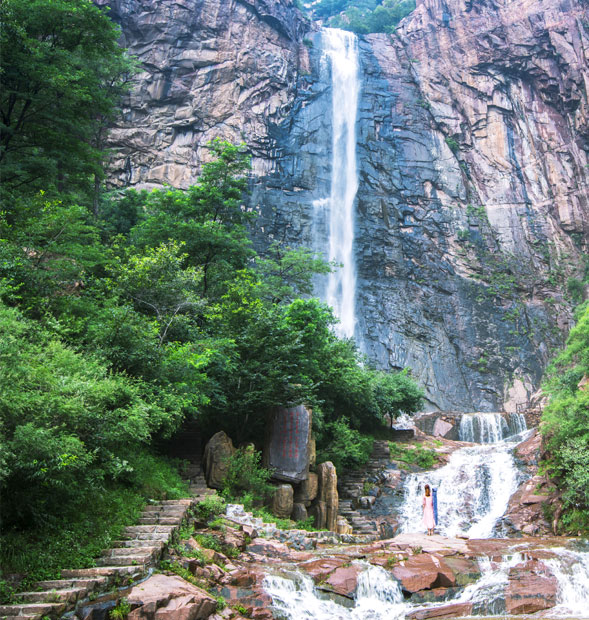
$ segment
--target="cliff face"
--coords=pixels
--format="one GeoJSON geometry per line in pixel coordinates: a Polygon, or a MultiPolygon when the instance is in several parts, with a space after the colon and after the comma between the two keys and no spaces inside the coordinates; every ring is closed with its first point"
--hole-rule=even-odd
{"type": "MultiPolygon", "coordinates": [[[[513,409],[537,384],[552,347],[560,343],[570,324],[570,311],[563,292],[567,278],[579,270],[579,250],[589,239],[587,55],[589,12],[583,0],[424,0],[394,35],[370,35],[360,40],[361,96],[357,122],[359,175],[356,234],[358,340],[367,353],[385,367],[410,366],[426,388],[431,407],[458,410],[513,409]]],[[[159,0],[101,0],[112,7],[111,16],[123,26],[124,42],[144,65],[122,122],[112,132],[114,184],[152,186],[166,183],[185,188],[198,175],[198,165],[206,155],[205,143],[215,135],[246,142],[254,155],[255,179],[250,203],[260,211],[258,238],[261,245],[271,236],[320,248],[327,243],[316,217],[316,205],[330,193],[331,101],[328,68],[322,58],[321,37],[289,0],[159,0]]]]}

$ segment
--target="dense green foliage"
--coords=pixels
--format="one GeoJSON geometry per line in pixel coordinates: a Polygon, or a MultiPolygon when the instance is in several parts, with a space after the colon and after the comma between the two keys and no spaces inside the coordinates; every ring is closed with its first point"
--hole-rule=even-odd
{"type": "Polygon", "coordinates": [[[375,32],[392,33],[400,21],[415,9],[415,0],[321,0],[312,6],[312,13],[318,19],[326,20],[329,26],[349,30],[358,34],[365,34],[375,32]]]}
{"type": "MultiPolygon", "coordinates": [[[[333,334],[335,319],[329,307],[312,298],[312,277],[333,268],[312,252],[275,243],[260,255],[253,249],[247,229],[255,216],[244,207],[250,160],[245,148],[214,139],[209,145],[210,155],[197,184],[187,190],[97,192],[103,154],[99,135],[109,119],[130,63],[116,45],[117,30],[89,0],[6,0],[1,6],[2,32],[1,159],[4,181],[0,228],[0,484],[3,570],[30,571],[30,577],[49,577],[63,566],[89,562],[95,547],[67,543],[77,534],[83,535],[109,505],[120,514],[125,497],[132,512],[143,498],[177,497],[186,491],[172,466],[154,448],[173,435],[185,419],[198,420],[204,434],[223,429],[237,442],[260,441],[268,414],[276,405],[307,403],[313,407],[319,450],[334,442],[341,465],[355,465],[364,459],[367,445],[357,433],[387,423],[401,411],[415,411],[421,404],[421,392],[405,373],[389,374],[370,368],[351,341],[341,341],[333,334]],[[55,561],[39,566],[30,554],[41,548],[54,549],[55,561]]],[[[253,463],[249,479],[231,478],[235,493],[247,492],[258,463],[253,463]]],[[[106,524],[97,539],[101,545],[114,533],[106,524]]]]}
{"type": "Polygon", "coordinates": [[[63,191],[93,191],[95,176],[101,177],[102,143],[107,124],[112,117],[113,105],[118,99],[133,65],[118,45],[118,30],[90,0],[4,0],[0,5],[0,43],[2,67],[0,74],[0,170],[3,194],[25,193],[57,187],[63,191]]]}
{"type": "Polygon", "coordinates": [[[563,525],[572,532],[581,529],[589,530],[589,385],[581,383],[589,377],[589,302],[585,302],[576,311],[577,324],[570,332],[565,349],[555,359],[548,371],[544,389],[550,396],[550,401],[543,413],[542,430],[546,446],[550,455],[545,465],[561,489],[564,508],[562,519],[563,525]]]}

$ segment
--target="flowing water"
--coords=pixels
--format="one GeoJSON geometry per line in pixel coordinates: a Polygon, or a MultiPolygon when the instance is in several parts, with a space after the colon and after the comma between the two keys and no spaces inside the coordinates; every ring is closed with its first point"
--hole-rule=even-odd
{"type": "Polygon", "coordinates": [[[323,29],[321,37],[324,57],[330,68],[332,93],[332,156],[330,197],[315,201],[315,227],[325,229],[328,237],[328,258],[341,266],[328,276],[324,297],[339,319],[336,331],[340,337],[354,337],[356,322],[355,307],[356,289],[356,274],[354,254],[354,241],[355,219],[354,214],[355,200],[358,187],[358,175],[356,153],[356,122],[360,87],[357,37],[352,33],[337,29],[323,29]]]}
{"type": "Polygon", "coordinates": [[[451,456],[447,465],[439,469],[408,476],[405,485],[404,501],[400,511],[402,532],[422,532],[422,500],[425,484],[438,489],[438,510],[439,522],[436,531],[445,536],[451,537],[464,534],[471,538],[487,538],[493,535],[498,520],[505,512],[510,498],[522,480],[513,457],[513,450],[520,441],[526,428],[524,415],[514,414],[508,418],[499,414],[476,413],[462,416],[459,432],[461,440],[481,444],[456,450],[451,456]]]}
{"type": "MultiPolygon", "coordinates": [[[[484,617],[505,615],[505,593],[510,569],[524,561],[525,557],[520,553],[512,553],[503,557],[502,561],[494,562],[486,556],[478,559],[481,576],[476,582],[467,586],[455,597],[441,603],[417,604],[406,601],[397,582],[382,568],[365,564],[366,568],[359,576],[355,599],[345,606],[328,599],[326,594],[314,586],[312,579],[296,571],[280,575],[268,575],[264,581],[264,589],[272,597],[274,617],[278,620],[403,620],[408,613],[455,603],[471,603],[474,616],[484,617]]],[[[565,549],[552,549],[559,557],[545,561],[559,581],[558,604],[547,614],[541,611],[539,618],[589,618],[589,552],[575,552],[565,549]]]]}

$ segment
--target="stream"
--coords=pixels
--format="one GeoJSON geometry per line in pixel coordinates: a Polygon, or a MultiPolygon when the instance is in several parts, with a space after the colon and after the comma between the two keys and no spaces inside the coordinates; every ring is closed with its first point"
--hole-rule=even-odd
{"type": "MultiPolygon", "coordinates": [[[[537,618],[589,618],[589,548],[563,538],[564,545],[558,546],[554,539],[518,543],[518,539],[505,539],[505,548],[499,555],[482,553],[476,557],[480,574],[476,581],[461,588],[450,588],[448,597],[442,602],[414,602],[402,591],[400,583],[385,568],[356,560],[351,563],[361,570],[353,600],[347,601],[332,597],[296,568],[279,570],[267,575],[264,581],[265,591],[272,597],[274,617],[281,620],[398,620],[406,618],[435,617],[435,607],[468,604],[471,618],[507,617],[505,598],[511,571],[539,557],[556,580],[556,606],[525,616],[537,618]]],[[[460,427],[460,439],[474,444],[455,450],[446,465],[436,470],[412,474],[406,478],[403,502],[400,509],[402,533],[421,532],[421,499],[425,482],[438,489],[439,522],[434,539],[493,539],[493,544],[501,543],[498,524],[506,509],[510,497],[526,476],[516,466],[513,455],[514,448],[529,435],[523,415],[477,414],[463,415],[460,427]]]]}

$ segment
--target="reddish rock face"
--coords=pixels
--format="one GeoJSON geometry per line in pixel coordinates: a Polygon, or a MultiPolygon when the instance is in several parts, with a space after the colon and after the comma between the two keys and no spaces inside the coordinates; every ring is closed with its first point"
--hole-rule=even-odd
{"type": "Polygon", "coordinates": [[[216,601],[205,591],[187,582],[180,577],[157,574],[132,589],[127,598],[133,610],[127,617],[131,620],[197,620],[208,618],[216,609],[216,601]]]}
{"type": "Polygon", "coordinates": [[[436,587],[450,587],[456,585],[456,579],[451,569],[442,558],[436,555],[420,554],[409,558],[405,561],[401,562],[393,568],[392,572],[395,578],[401,581],[403,591],[411,593],[436,587]]]}
{"type": "Polygon", "coordinates": [[[336,569],[325,582],[325,585],[336,593],[349,598],[353,598],[355,592],[357,587],[358,575],[365,570],[361,567],[356,565],[349,565],[351,566],[341,567],[336,569]]]}
{"type": "Polygon", "coordinates": [[[321,558],[311,562],[307,562],[299,566],[299,568],[307,573],[316,583],[324,580],[335,570],[348,561],[347,558],[321,558]]]}
{"type": "Polygon", "coordinates": [[[416,620],[425,620],[429,618],[452,618],[469,615],[472,613],[472,603],[460,603],[458,604],[453,604],[445,606],[413,612],[406,616],[407,619],[416,620]]]}
{"type": "Polygon", "coordinates": [[[505,600],[507,614],[528,614],[553,607],[556,603],[556,596],[558,589],[558,584],[556,578],[545,564],[538,560],[531,560],[510,569],[509,578],[505,600]]]}

